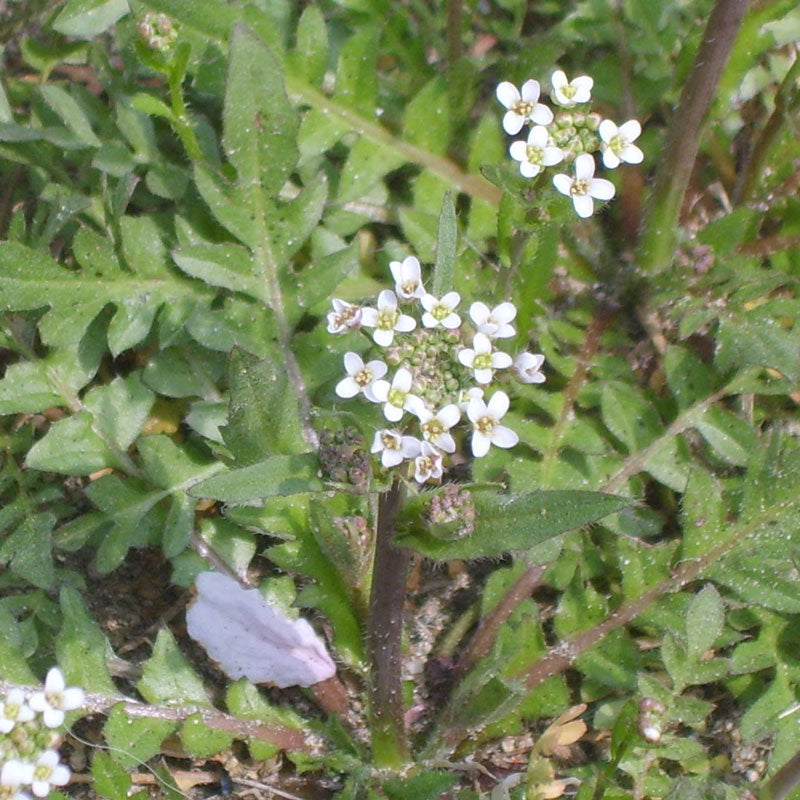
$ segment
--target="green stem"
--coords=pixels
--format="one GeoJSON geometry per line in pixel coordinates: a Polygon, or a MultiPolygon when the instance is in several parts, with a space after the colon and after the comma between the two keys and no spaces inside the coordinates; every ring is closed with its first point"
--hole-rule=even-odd
{"type": "Polygon", "coordinates": [[[463,0],[447,0],[446,7],[447,63],[448,69],[452,69],[461,57],[462,51],[462,41],[461,32],[462,20],[463,0]]]}
{"type": "Polygon", "coordinates": [[[784,800],[791,792],[795,788],[800,785],[800,752],[798,752],[779,770],[768,780],[765,786],[758,794],[759,800],[784,800]]]}
{"type": "Polygon", "coordinates": [[[394,523],[401,499],[401,483],[395,482],[390,489],[380,496],[375,541],[375,552],[367,627],[367,638],[370,666],[369,695],[373,755],[377,766],[399,768],[410,760],[410,752],[405,730],[401,672],[402,655],[401,650],[407,577],[410,564],[410,552],[393,547],[394,523]]]}
{"type": "Polygon", "coordinates": [[[698,151],[704,121],[748,6],[748,0],[716,0],[693,64],[671,123],[666,143],[655,179],[654,188],[647,207],[640,239],[637,260],[642,270],[650,273],[659,272],[669,267],[672,261],[681,207],[698,151]]]}

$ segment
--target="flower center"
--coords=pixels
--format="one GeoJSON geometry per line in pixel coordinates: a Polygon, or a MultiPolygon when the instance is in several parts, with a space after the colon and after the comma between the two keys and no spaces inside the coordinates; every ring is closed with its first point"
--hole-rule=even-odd
{"type": "Polygon", "coordinates": [[[477,354],[474,359],[473,364],[473,369],[480,370],[491,369],[492,365],[492,358],[490,353],[486,353],[482,354],[477,354]]]}
{"type": "Polygon", "coordinates": [[[389,330],[393,330],[399,314],[397,310],[385,309],[378,312],[377,327],[380,329],[389,330]]]}
{"type": "Polygon", "coordinates": [[[589,180],[575,180],[569,192],[573,195],[584,195],[588,193],[589,189],[589,180]]]}
{"type": "Polygon", "coordinates": [[[420,456],[418,462],[418,468],[420,473],[423,474],[429,473],[433,471],[434,465],[431,457],[427,456],[420,456]]]}
{"type": "Polygon", "coordinates": [[[413,280],[409,280],[401,284],[401,289],[404,294],[411,295],[416,291],[419,285],[417,281],[413,280]]]}
{"type": "Polygon", "coordinates": [[[476,422],[474,424],[475,430],[487,436],[490,436],[497,422],[491,417],[487,415],[481,418],[476,422]]]}
{"type": "Polygon", "coordinates": [[[608,145],[609,148],[615,155],[620,156],[623,151],[628,143],[626,139],[621,135],[619,134],[612,138],[608,145]]]}
{"type": "Polygon", "coordinates": [[[561,88],[561,93],[568,99],[572,99],[577,91],[575,87],[570,83],[561,88]]]}
{"type": "Polygon", "coordinates": [[[34,771],[34,779],[38,781],[48,781],[52,774],[52,768],[46,765],[37,765],[34,771]]]}
{"type": "Polygon", "coordinates": [[[45,698],[49,705],[56,709],[60,709],[62,705],[62,695],[59,693],[46,693],[45,698]]]}
{"type": "Polygon", "coordinates": [[[439,321],[444,320],[451,313],[451,309],[447,306],[441,303],[439,303],[432,309],[431,313],[433,317],[439,321]]]}
{"type": "Polygon", "coordinates": [[[9,719],[16,719],[18,715],[20,710],[20,706],[16,704],[6,703],[3,710],[3,716],[9,719]]]}
{"type": "Polygon", "coordinates": [[[527,101],[520,99],[515,102],[511,108],[513,112],[528,119],[533,110],[533,104],[527,101]]]}
{"type": "Polygon", "coordinates": [[[541,165],[543,158],[543,150],[539,147],[527,145],[526,156],[528,162],[534,165],[541,165]]]}
{"type": "Polygon", "coordinates": [[[381,440],[383,445],[385,449],[390,450],[401,450],[401,443],[399,439],[387,432],[386,432],[381,435],[381,440]]]}
{"type": "Polygon", "coordinates": [[[356,309],[349,307],[345,307],[339,312],[338,319],[342,322],[346,322],[355,317],[356,309]]]}
{"type": "Polygon", "coordinates": [[[403,408],[408,392],[398,389],[391,389],[388,394],[387,401],[389,404],[398,408],[403,408]]]}
{"type": "Polygon", "coordinates": [[[362,388],[368,385],[372,380],[372,375],[371,370],[365,367],[354,375],[353,378],[358,385],[358,386],[362,388]]]}
{"type": "Polygon", "coordinates": [[[424,437],[428,439],[435,439],[444,433],[445,429],[440,420],[434,418],[421,426],[424,437]]]}

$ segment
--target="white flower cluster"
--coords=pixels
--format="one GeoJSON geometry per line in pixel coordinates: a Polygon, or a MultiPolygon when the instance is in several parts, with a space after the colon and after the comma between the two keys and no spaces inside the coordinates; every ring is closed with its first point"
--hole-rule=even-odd
{"type": "Polygon", "coordinates": [[[593,79],[585,74],[569,81],[563,71],[557,70],[551,76],[551,101],[565,110],[554,115],[551,109],[539,101],[541,90],[539,82],[532,79],[525,82],[520,89],[506,81],[499,83],[496,92],[497,98],[507,110],[502,125],[508,134],[517,135],[526,123],[531,126],[526,140],[513,141],[509,150],[511,157],[519,163],[520,174],[528,178],[536,177],[547,167],[574,161],[574,177],[560,172],[553,177],[554,188],[571,198],[576,212],[582,219],[591,216],[594,210],[594,199],[605,201],[614,198],[615,188],[611,181],[594,177],[595,161],[591,153],[600,150],[605,168],[614,169],[622,162],[637,164],[643,160],[643,152],[633,143],[642,131],[638,121],[630,120],[619,126],[593,113],[585,113],[574,108],[590,101],[593,79]]]}
{"type": "Polygon", "coordinates": [[[48,672],[43,690],[34,692],[28,696],[19,688],[11,689],[0,701],[0,799],[5,800],[31,800],[28,789],[37,797],[46,797],[53,787],[66,785],[70,778],[70,770],[59,762],[58,746],[62,736],[57,730],[64,724],[65,712],[80,708],[85,703],[85,693],[78,687],[66,687],[63,675],[56,666],[48,672]]]}
{"type": "Polygon", "coordinates": [[[347,399],[362,395],[367,401],[383,405],[383,415],[393,426],[376,431],[370,452],[380,456],[382,467],[389,468],[413,459],[415,480],[421,484],[442,479],[445,457],[456,452],[456,441],[451,432],[466,414],[471,428],[471,450],[475,458],[485,456],[491,445],[507,449],[518,443],[517,433],[500,423],[509,406],[509,396],[499,388],[483,399],[492,382],[505,372],[523,383],[541,383],[546,379],[541,369],[545,356],[524,352],[513,357],[499,348],[499,340],[514,337],[515,305],[505,301],[492,309],[482,302],[471,303],[468,328],[457,311],[462,299],[454,290],[437,299],[424,289],[419,260],[413,256],[389,263],[396,289],[380,291],[375,307],[356,306],[334,298],[326,330],[335,335],[352,330],[370,329],[373,342],[382,350],[382,357],[366,361],[354,351],[344,354],[345,377],[335,386],[336,395],[347,399]],[[401,301],[420,318],[399,311],[401,301]],[[389,379],[389,364],[398,368],[389,379]]]}

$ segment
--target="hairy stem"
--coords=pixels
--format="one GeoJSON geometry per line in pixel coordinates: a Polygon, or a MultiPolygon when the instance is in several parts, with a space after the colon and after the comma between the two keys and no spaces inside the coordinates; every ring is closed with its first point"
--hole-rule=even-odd
{"type": "Polygon", "coordinates": [[[448,68],[452,68],[456,62],[461,58],[462,51],[461,24],[462,20],[463,0],[447,0],[446,7],[447,18],[446,22],[447,44],[447,62],[448,68]]]}
{"type": "Polygon", "coordinates": [[[377,766],[398,767],[409,761],[410,753],[405,730],[401,674],[401,649],[407,577],[411,558],[410,552],[396,548],[392,543],[394,535],[394,522],[401,499],[401,483],[395,482],[390,489],[380,496],[375,541],[375,551],[367,627],[367,639],[370,667],[369,694],[373,753],[377,766]]]}
{"type": "Polygon", "coordinates": [[[800,752],[792,756],[786,764],[780,769],[767,781],[766,785],[758,794],[759,800],[784,800],[791,792],[795,788],[800,785],[800,752]]]}
{"type": "Polygon", "coordinates": [[[647,272],[663,272],[671,263],[681,207],[698,151],[704,121],[748,6],[748,0],[716,0],[693,64],[671,123],[666,143],[655,179],[654,188],[646,210],[637,259],[640,267],[647,272]]]}

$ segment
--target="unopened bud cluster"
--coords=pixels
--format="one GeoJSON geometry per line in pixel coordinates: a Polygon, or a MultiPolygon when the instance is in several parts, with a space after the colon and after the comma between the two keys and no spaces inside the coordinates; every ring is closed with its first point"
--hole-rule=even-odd
{"type": "Polygon", "coordinates": [[[557,69],[551,76],[551,101],[563,109],[556,114],[544,103],[539,102],[541,91],[539,82],[532,79],[525,82],[520,89],[505,80],[496,89],[497,98],[507,110],[503,119],[503,128],[511,135],[517,135],[526,124],[531,126],[526,140],[513,141],[509,150],[511,157],[519,163],[520,174],[528,178],[536,177],[548,167],[574,162],[574,177],[560,172],[553,177],[554,188],[572,199],[576,213],[583,218],[591,216],[594,210],[594,199],[605,201],[614,198],[615,188],[611,181],[594,177],[595,165],[593,153],[600,151],[605,168],[614,169],[622,162],[637,164],[643,160],[643,152],[633,143],[642,131],[638,121],[630,120],[619,126],[596,113],[583,111],[577,106],[585,106],[590,100],[594,80],[585,74],[569,81],[563,71],[557,69]]]}
{"type": "Polygon", "coordinates": [[[0,696],[0,800],[31,800],[30,792],[37,797],[46,797],[53,787],[67,784],[70,777],[70,770],[60,762],[57,749],[62,741],[62,728],[66,712],[83,707],[85,695],[82,689],[75,687],[67,688],[62,674],[56,666],[48,672],[43,690],[26,693],[20,688],[11,689],[4,696],[0,696]]]}
{"type": "Polygon", "coordinates": [[[385,469],[412,462],[414,478],[420,483],[441,481],[446,459],[458,450],[454,433],[466,415],[471,431],[471,449],[474,457],[485,456],[491,445],[507,449],[517,444],[518,435],[500,422],[511,404],[507,393],[493,386],[513,378],[522,383],[541,383],[546,379],[540,370],[545,356],[524,352],[513,357],[502,349],[501,341],[515,337],[516,308],[508,301],[491,308],[480,301],[468,307],[469,323],[461,318],[459,293],[452,291],[437,299],[423,287],[420,263],[413,255],[402,261],[389,264],[396,290],[381,290],[375,305],[355,305],[336,298],[328,318],[328,332],[339,335],[351,330],[369,330],[374,345],[366,360],[355,351],[344,354],[345,377],[336,385],[337,396],[347,399],[358,397],[383,406],[383,415],[393,426],[376,431],[371,448],[385,469]]]}
{"type": "Polygon", "coordinates": [[[427,509],[428,529],[432,536],[439,539],[449,541],[464,538],[472,534],[474,530],[475,508],[473,497],[470,492],[459,488],[456,484],[446,484],[439,493],[432,494],[427,509]]]}
{"type": "Polygon", "coordinates": [[[352,485],[361,490],[367,490],[368,479],[369,459],[364,448],[363,439],[357,429],[352,427],[341,431],[324,430],[320,433],[319,458],[322,472],[326,479],[332,482],[352,485]]]}
{"type": "Polygon", "coordinates": [[[178,31],[172,20],[166,14],[148,11],[137,27],[137,31],[148,48],[155,51],[164,52],[170,50],[174,45],[177,39],[178,31]]]}

